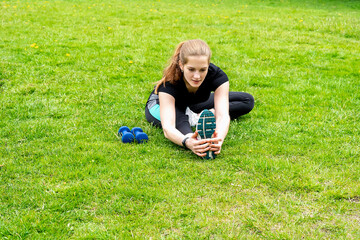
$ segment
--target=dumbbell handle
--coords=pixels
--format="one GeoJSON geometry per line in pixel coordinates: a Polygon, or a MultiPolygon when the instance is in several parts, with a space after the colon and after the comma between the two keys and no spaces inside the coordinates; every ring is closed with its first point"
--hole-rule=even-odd
{"type": "Polygon", "coordinates": [[[122,135],[126,132],[131,132],[129,128],[127,126],[123,126],[119,129],[118,133],[122,135]]]}
{"type": "Polygon", "coordinates": [[[121,139],[123,143],[130,143],[134,141],[134,136],[131,132],[129,128],[127,126],[123,126],[119,129],[118,134],[119,135],[121,135],[121,139]]]}
{"type": "Polygon", "coordinates": [[[134,127],[131,131],[135,136],[139,133],[144,131],[139,127],[134,127]]]}
{"type": "Polygon", "coordinates": [[[142,143],[148,141],[148,137],[146,133],[144,133],[142,129],[138,127],[135,127],[131,130],[132,132],[135,136],[136,140],[140,143],[142,143]]]}

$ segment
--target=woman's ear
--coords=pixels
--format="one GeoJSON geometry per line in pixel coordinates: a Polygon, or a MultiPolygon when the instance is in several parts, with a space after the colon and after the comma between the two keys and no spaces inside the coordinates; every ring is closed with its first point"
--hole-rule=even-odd
{"type": "Polygon", "coordinates": [[[179,66],[182,72],[184,71],[184,68],[180,60],[179,62],[179,66]]]}

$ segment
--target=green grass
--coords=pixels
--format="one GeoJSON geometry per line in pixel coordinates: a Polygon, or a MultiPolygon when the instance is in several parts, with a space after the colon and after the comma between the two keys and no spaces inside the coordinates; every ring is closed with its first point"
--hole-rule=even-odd
{"type": "Polygon", "coordinates": [[[33,1],[0,1],[0,238],[7,239],[255,239],[358,239],[360,235],[360,144],[360,84],[360,1],[315,1],[276,0],[256,1],[172,1],[168,0],[120,1],[33,1]],[[196,38],[206,40],[214,52],[212,61],[228,74],[232,91],[245,91],[254,95],[256,102],[254,111],[232,123],[221,154],[213,161],[204,161],[166,140],[162,132],[145,122],[144,106],[154,83],[161,78],[162,71],[175,46],[181,41],[196,38]],[[151,139],[146,145],[122,144],[116,134],[121,125],[142,127],[151,139]]]}

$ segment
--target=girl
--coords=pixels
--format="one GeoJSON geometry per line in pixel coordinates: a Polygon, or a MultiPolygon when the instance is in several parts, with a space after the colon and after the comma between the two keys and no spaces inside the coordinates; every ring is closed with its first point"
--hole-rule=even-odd
{"type": "Polygon", "coordinates": [[[216,155],[220,153],[223,142],[228,132],[230,119],[235,119],[251,111],[254,106],[254,99],[252,95],[242,92],[229,92],[229,83],[227,75],[218,67],[210,63],[211,53],[209,46],[202,40],[190,40],[179,43],[170,61],[169,65],[165,68],[162,79],[157,83],[148,100],[145,109],[145,114],[147,121],[158,127],[162,127],[165,137],[178,145],[189,148],[193,153],[201,157],[206,156],[208,151],[212,151],[216,155]],[[198,139],[198,131],[193,132],[191,127],[196,123],[201,111],[208,109],[215,115],[216,129],[211,139],[198,139]]]}

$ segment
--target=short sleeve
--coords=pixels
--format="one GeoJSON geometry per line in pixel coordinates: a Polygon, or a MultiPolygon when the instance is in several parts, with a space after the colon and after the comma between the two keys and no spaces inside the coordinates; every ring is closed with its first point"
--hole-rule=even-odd
{"type": "Polygon", "coordinates": [[[229,81],[229,80],[225,72],[218,67],[213,64],[210,64],[209,69],[210,71],[211,69],[211,75],[210,73],[212,80],[211,86],[211,90],[214,91],[220,86],[224,83],[229,81]]]}
{"type": "Polygon", "coordinates": [[[164,84],[161,84],[158,89],[158,93],[161,92],[167,93],[174,97],[175,99],[177,96],[177,92],[174,86],[174,85],[169,82],[166,82],[164,87],[164,84]]]}

